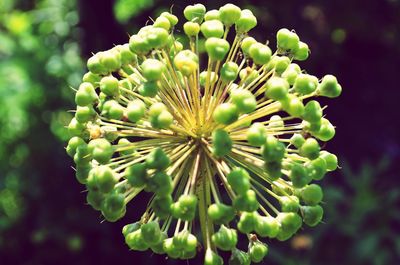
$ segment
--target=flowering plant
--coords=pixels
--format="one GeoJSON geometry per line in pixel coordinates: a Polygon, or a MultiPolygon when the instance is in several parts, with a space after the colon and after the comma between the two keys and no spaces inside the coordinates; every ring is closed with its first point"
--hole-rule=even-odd
{"type": "Polygon", "coordinates": [[[269,47],[249,36],[247,32],[256,26],[257,20],[250,10],[227,4],[217,10],[206,11],[202,3],[185,7],[183,30],[188,39],[188,47],[184,47],[174,30],[179,18],[166,11],[130,38],[129,43],[93,55],[87,62],[89,72],[84,75],[83,82],[76,91],[77,112],[67,128],[72,136],[66,149],[76,162],[76,179],[87,187],[87,201],[94,209],[99,210],[107,221],[113,222],[125,216],[127,204],[142,191],[152,194],[147,207],[139,221],[125,225],[122,232],[130,249],[142,251],[149,249],[158,254],[166,254],[172,258],[188,259],[193,257],[203,248],[207,265],[224,263],[217,251],[231,251],[230,264],[247,264],[261,261],[268,252],[268,247],[261,238],[275,238],[281,241],[291,238],[302,225],[315,226],[322,220],[323,208],[319,205],[323,198],[321,186],[310,182],[321,180],[327,172],[337,169],[337,156],[320,149],[319,141],[326,142],[334,136],[335,128],[323,115],[323,109],[313,97],[323,96],[333,98],[341,95],[341,87],[334,76],[326,75],[321,79],[306,73],[293,60],[304,61],[309,57],[309,48],[294,31],[282,29],[277,32],[277,50],[273,53],[269,47]],[[242,233],[249,242],[247,251],[239,250],[237,245],[242,233]],[[199,43],[203,35],[205,54],[201,55],[199,43]],[[229,32],[235,29],[233,43],[228,42],[229,32]]]}

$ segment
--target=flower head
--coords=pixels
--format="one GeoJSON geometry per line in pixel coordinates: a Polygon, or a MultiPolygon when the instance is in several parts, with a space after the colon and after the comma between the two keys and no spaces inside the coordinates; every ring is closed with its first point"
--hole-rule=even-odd
{"type": "Polygon", "coordinates": [[[205,255],[205,264],[223,264],[217,250],[232,251],[231,260],[244,264],[261,261],[268,251],[268,246],[259,240],[266,237],[286,240],[293,236],[303,224],[314,227],[321,221],[324,209],[319,205],[323,198],[322,187],[311,182],[321,180],[327,171],[336,170],[337,156],[321,150],[320,143],[330,140],[335,135],[335,128],[323,115],[323,108],[314,98],[320,96],[332,98],[340,95],[341,87],[334,76],[326,75],[321,79],[306,73],[294,62],[308,59],[309,49],[293,30],[282,29],[277,32],[277,49],[273,52],[269,46],[249,36],[248,31],[257,25],[257,20],[250,10],[243,10],[231,4],[207,12],[202,4],[185,7],[183,30],[188,40],[188,47],[184,46],[175,34],[176,16],[165,12],[130,38],[128,43],[94,55],[87,61],[88,71],[74,97],[78,108],[68,128],[72,136],[66,150],[76,162],[76,179],[87,187],[87,201],[95,209],[101,211],[105,219],[112,222],[124,217],[129,202],[141,192],[152,194],[146,209],[139,221],[127,225],[122,229],[126,242],[130,249],[142,251],[150,248],[153,252],[175,258],[188,259],[194,257],[202,245],[205,255]],[[236,248],[238,241],[244,234],[249,241],[249,250],[242,251],[236,248]],[[200,52],[199,43],[204,39],[205,53],[200,52]],[[235,31],[233,42],[228,41],[228,33],[235,31]]]}

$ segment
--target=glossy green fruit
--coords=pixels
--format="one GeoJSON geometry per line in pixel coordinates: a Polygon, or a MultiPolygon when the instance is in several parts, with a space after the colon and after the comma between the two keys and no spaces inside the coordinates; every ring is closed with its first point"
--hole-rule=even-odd
{"type": "Polygon", "coordinates": [[[311,227],[313,227],[320,223],[322,219],[323,215],[324,212],[322,207],[320,205],[317,205],[313,206],[303,206],[301,207],[301,211],[303,218],[304,223],[311,227]]]}
{"type": "Polygon", "coordinates": [[[184,13],[185,18],[189,21],[193,21],[199,23],[201,23],[203,20],[206,10],[205,6],[201,4],[196,4],[194,5],[189,5],[186,7],[185,8],[183,13],[184,13]]]}
{"type": "Polygon", "coordinates": [[[81,138],[77,136],[75,136],[70,139],[66,148],[66,150],[67,154],[71,157],[74,157],[76,150],[79,146],[86,145],[86,142],[81,138]]]}
{"type": "Polygon", "coordinates": [[[229,265],[250,265],[251,261],[249,254],[236,248],[232,250],[232,252],[231,256],[229,260],[229,265]]]}
{"type": "Polygon", "coordinates": [[[300,194],[301,199],[303,200],[305,204],[312,206],[314,206],[318,204],[322,201],[323,197],[323,192],[320,186],[316,184],[310,184],[301,189],[300,194]]]}
{"type": "Polygon", "coordinates": [[[299,209],[300,205],[298,197],[291,195],[293,196],[282,196],[279,198],[279,202],[281,206],[281,211],[284,212],[297,212],[299,209]]]}
{"type": "Polygon", "coordinates": [[[289,87],[289,83],[285,79],[278,77],[272,77],[266,82],[265,87],[265,96],[276,101],[284,100],[287,96],[289,87]]]}
{"type": "Polygon", "coordinates": [[[85,106],[90,105],[95,103],[98,98],[94,87],[91,83],[85,82],[80,85],[78,90],[75,96],[75,103],[79,106],[85,106]]]}
{"type": "Polygon", "coordinates": [[[311,178],[315,180],[320,180],[323,178],[327,171],[327,166],[326,162],[323,158],[319,157],[309,162],[306,166],[307,173],[310,177],[311,178]]]}
{"type": "Polygon", "coordinates": [[[305,106],[304,112],[303,115],[303,119],[311,123],[320,121],[322,117],[322,109],[319,103],[320,102],[318,102],[314,100],[310,100],[305,106]]]}
{"type": "Polygon", "coordinates": [[[321,151],[320,154],[321,158],[323,158],[324,159],[326,163],[326,167],[328,171],[335,171],[338,166],[338,161],[337,156],[333,154],[326,151],[321,151]]]}
{"type": "Polygon", "coordinates": [[[215,245],[217,247],[222,250],[227,251],[233,250],[232,249],[236,246],[238,239],[236,230],[227,228],[223,225],[221,225],[220,229],[215,233],[212,236],[212,241],[215,245]]]}
{"type": "Polygon", "coordinates": [[[313,138],[308,138],[304,143],[299,150],[300,151],[300,155],[308,158],[312,160],[318,158],[320,150],[320,147],[317,141],[313,138]]]}
{"type": "Polygon", "coordinates": [[[302,219],[298,214],[291,212],[289,213],[279,213],[277,217],[277,219],[281,226],[281,228],[277,236],[277,239],[281,241],[285,241],[291,237],[298,231],[302,224],[302,219]]]}
{"type": "Polygon", "coordinates": [[[337,80],[335,76],[331,75],[325,75],[322,80],[318,87],[318,94],[322,96],[325,96],[330,98],[334,98],[339,97],[342,91],[342,87],[339,85],[337,80]]]}
{"type": "Polygon", "coordinates": [[[101,210],[101,207],[103,203],[105,197],[104,194],[98,191],[91,191],[89,190],[87,194],[86,199],[87,203],[91,206],[96,210],[101,210]]]}
{"type": "Polygon", "coordinates": [[[214,19],[216,20],[208,20],[204,22],[201,26],[201,31],[203,35],[207,38],[213,37],[217,38],[221,38],[223,36],[224,32],[224,27],[221,21],[214,19]]]}
{"type": "Polygon", "coordinates": [[[136,223],[132,223],[125,225],[124,226],[122,229],[122,233],[124,236],[125,237],[129,234],[135,231],[139,230],[142,224],[139,222],[134,222],[136,223]]]}
{"type": "Polygon", "coordinates": [[[223,265],[223,259],[209,248],[206,251],[204,261],[204,265],[223,265]]]}
{"type": "Polygon", "coordinates": [[[252,262],[256,263],[260,263],[268,253],[268,246],[265,244],[259,241],[256,241],[249,249],[249,254],[252,262]]]}
{"type": "Polygon", "coordinates": [[[112,96],[110,97],[117,96],[119,93],[119,84],[118,79],[110,75],[102,78],[100,82],[100,88],[101,92],[102,92],[108,96],[112,96]]]}
{"type": "Polygon", "coordinates": [[[155,221],[152,221],[142,225],[140,229],[142,237],[144,242],[150,246],[152,246],[156,245],[161,242],[162,236],[161,229],[160,231],[159,223],[155,221]]]}
{"type": "Polygon", "coordinates": [[[142,73],[145,78],[149,81],[155,81],[160,80],[166,67],[165,66],[161,61],[154,59],[146,59],[141,65],[142,73]]]}
{"type": "Polygon", "coordinates": [[[229,27],[230,26],[237,22],[240,18],[241,14],[241,9],[235,5],[229,3],[219,8],[219,17],[222,22],[227,26],[229,27]]]}
{"type": "Polygon", "coordinates": [[[309,56],[310,52],[310,50],[307,44],[303,42],[299,41],[299,45],[298,45],[297,49],[294,50],[294,59],[301,61],[302,61],[306,60],[309,56]]]}
{"type": "Polygon", "coordinates": [[[240,217],[240,219],[237,225],[238,230],[243,233],[245,234],[249,234],[251,232],[255,230],[258,221],[259,215],[258,216],[257,212],[243,212],[240,217]]]}
{"type": "Polygon", "coordinates": [[[119,193],[109,193],[105,198],[102,204],[101,209],[102,213],[106,220],[110,222],[114,222],[118,220],[124,216],[126,212],[126,205],[124,201],[124,195],[119,193]]]}
{"type": "Polygon", "coordinates": [[[255,97],[249,90],[241,89],[237,89],[233,91],[232,91],[230,95],[230,97],[235,105],[237,109],[240,113],[249,113],[255,110],[257,106],[257,102],[255,97]]]}
{"type": "Polygon", "coordinates": [[[257,25],[257,19],[254,15],[251,10],[247,9],[245,9],[241,11],[241,13],[240,17],[236,22],[236,31],[239,33],[245,33],[249,31],[257,25]]]}
{"type": "Polygon", "coordinates": [[[270,216],[261,216],[259,217],[255,227],[255,231],[260,237],[264,237],[275,238],[278,234],[280,230],[280,224],[277,219],[274,218],[270,216]]]}
{"type": "Polygon", "coordinates": [[[138,251],[144,251],[148,249],[149,247],[144,240],[140,230],[137,230],[133,232],[128,234],[125,238],[125,241],[127,245],[128,245],[130,249],[138,251]]]}
{"type": "Polygon", "coordinates": [[[224,63],[221,69],[221,73],[220,71],[221,77],[225,82],[233,81],[237,78],[239,70],[239,66],[234,62],[228,62],[224,63]]]}
{"type": "Polygon", "coordinates": [[[272,52],[270,48],[266,45],[259,43],[255,43],[251,45],[249,49],[249,54],[255,64],[262,65],[263,65],[269,62],[271,58],[272,52]]]}
{"type": "Polygon", "coordinates": [[[235,104],[229,103],[221,103],[215,110],[213,116],[214,120],[218,123],[226,125],[230,124],[234,122],[238,119],[239,115],[238,110],[235,104]]]}
{"type": "Polygon", "coordinates": [[[129,102],[126,109],[126,113],[129,121],[134,122],[136,122],[143,118],[143,117],[145,114],[146,108],[144,103],[140,99],[136,99],[129,102]]]}
{"type": "Polygon", "coordinates": [[[214,203],[209,206],[207,211],[208,215],[213,222],[213,223],[218,224],[227,224],[231,221],[232,221],[235,215],[235,211],[234,211],[233,207],[226,205],[222,203],[214,203]]]}
{"type": "Polygon", "coordinates": [[[148,97],[155,97],[157,94],[159,89],[159,85],[157,81],[148,81],[143,83],[138,87],[138,89],[139,93],[143,96],[148,97]]]}
{"type": "Polygon", "coordinates": [[[314,76],[307,74],[302,74],[302,73],[297,76],[297,77],[293,87],[295,90],[297,92],[303,95],[306,95],[311,93],[315,91],[318,85],[318,79],[314,76]]]}
{"type": "Polygon", "coordinates": [[[224,39],[212,37],[211,37],[206,40],[205,44],[205,48],[208,55],[210,59],[214,60],[219,61],[223,60],[227,54],[229,50],[230,46],[229,42],[224,39]]]}
{"type": "Polygon", "coordinates": [[[299,47],[299,38],[297,34],[296,33],[285,28],[281,29],[277,32],[277,44],[278,48],[285,50],[289,50],[294,51],[298,49],[299,47]]]}
{"type": "Polygon", "coordinates": [[[299,149],[304,143],[305,141],[304,137],[300,134],[296,134],[298,133],[294,134],[293,135],[290,139],[290,143],[295,146],[295,147],[299,149]]]}
{"type": "Polygon", "coordinates": [[[184,50],[177,53],[174,58],[174,64],[175,66],[183,75],[188,76],[192,74],[198,69],[199,65],[199,60],[197,55],[191,51],[189,50],[184,50]]]}
{"type": "Polygon", "coordinates": [[[290,174],[290,178],[292,182],[293,187],[297,188],[301,188],[308,184],[312,180],[312,176],[309,174],[304,166],[298,163],[294,163],[291,168],[290,174]]]}
{"type": "Polygon", "coordinates": [[[110,142],[103,138],[99,138],[97,139],[91,140],[88,145],[89,150],[91,150],[92,157],[101,164],[105,164],[109,162],[114,152],[113,147],[110,143],[110,142]]]}
{"type": "Polygon", "coordinates": [[[113,190],[115,185],[118,181],[118,177],[110,167],[106,166],[100,166],[93,168],[89,173],[89,175],[87,181],[87,186],[89,190],[98,191],[103,193],[107,193],[113,190]]]}

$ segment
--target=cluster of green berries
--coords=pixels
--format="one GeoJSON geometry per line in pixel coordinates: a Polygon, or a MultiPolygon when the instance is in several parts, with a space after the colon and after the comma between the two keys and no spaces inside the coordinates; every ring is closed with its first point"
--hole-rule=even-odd
{"type": "Polygon", "coordinates": [[[140,220],[124,226],[122,232],[129,249],[140,251],[150,250],[158,254],[164,254],[171,258],[190,259],[203,252],[205,265],[223,265],[219,251],[232,253],[228,264],[247,264],[261,262],[268,252],[268,246],[261,240],[275,238],[280,241],[288,240],[305,224],[312,227],[320,223],[323,217],[323,190],[317,182],[322,180],[326,173],[335,170],[338,165],[337,157],[321,148],[321,143],[331,140],[335,134],[335,128],[323,114],[324,107],[313,98],[321,96],[335,99],[343,90],[334,75],[326,75],[320,79],[304,71],[294,61],[306,60],[310,53],[308,45],[302,41],[294,31],[282,29],[277,32],[277,49],[273,52],[269,46],[250,37],[248,32],[257,25],[257,19],[250,10],[227,4],[216,10],[207,10],[201,3],[185,7],[183,31],[174,31],[179,18],[166,11],[130,38],[129,42],[95,54],[87,62],[88,70],[75,94],[76,112],[68,127],[71,137],[65,150],[74,160],[77,180],[86,186],[88,204],[100,212],[107,221],[114,222],[124,217],[129,202],[143,191],[149,193],[151,197],[140,220]],[[200,70],[199,42],[203,42],[207,68],[200,70]],[[238,241],[249,240],[248,248],[241,251],[238,241]],[[233,29],[236,33],[232,42],[228,40],[228,32],[233,29]],[[184,47],[180,33],[188,37],[188,47],[184,47]]]}

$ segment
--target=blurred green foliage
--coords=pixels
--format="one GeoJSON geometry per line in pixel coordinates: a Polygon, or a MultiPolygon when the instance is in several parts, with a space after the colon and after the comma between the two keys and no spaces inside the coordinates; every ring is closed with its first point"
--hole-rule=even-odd
{"type": "Polygon", "coordinates": [[[27,178],[30,157],[34,155],[30,147],[31,134],[43,134],[41,130],[48,130],[48,127],[37,127],[43,122],[50,125],[51,130],[61,139],[65,139],[67,135],[64,126],[71,117],[65,113],[65,107],[72,98],[70,86],[77,86],[81,78],[83,65],[80,57],[76,26],[79,20],[75,1],[65,0],[47,0],[33,1],[3,0],[0,5],[0,136],[0,231],[9,227],[24,214],[24,188],[35,183],[33,178],[27,178]]]}
{"type": "Polygon", "coordinates": [[[151,7],[155,4],[153,0],[116,0],[114,6],[114,13],[118,21],[122,23],[126,23],[128,20],[137,15],[142,11],[147,8],[151,7]]]}

